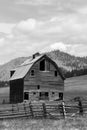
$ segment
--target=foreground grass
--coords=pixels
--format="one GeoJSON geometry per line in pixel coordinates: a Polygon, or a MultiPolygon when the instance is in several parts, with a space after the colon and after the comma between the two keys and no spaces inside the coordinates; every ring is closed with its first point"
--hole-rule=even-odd
{"type": "Polygon", "coordinates": [[[6,120],[0,121],[0,130],[87,130],[87,117],[79,117],[75,118],[69,119],[62,120],[64,119],[59,120],[45,119],[36,119],[38,120],[32,119],[32,120],[27,118],[17,119],[10,120],[6,120]]]}

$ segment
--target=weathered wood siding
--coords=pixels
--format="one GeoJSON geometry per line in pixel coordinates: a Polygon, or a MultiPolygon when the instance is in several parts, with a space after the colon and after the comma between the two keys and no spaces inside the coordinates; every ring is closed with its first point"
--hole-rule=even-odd
{"type": "Polygon", "coordinates": [[[54,100],[59,98],[59,93],[58,92],[54,92],[54,94],[51,92],[49,92],[49,98],[50,100],[54,100]]]}
{"type": "Polygon", "coordinates": [[[37,100],[38,102],[39,98],[38,100],[39,94],[38,92],[33,93],[35,92],[29,92],[29,99],[30,101],[37,100]]]}
{"type": "MultiPolygon", "coordinates": [[[[60,75],[59,76],[59,72],[56,78],[55,75],[55,71],[57,71],[56,67],[50,62],[50,71],[41,71],[39,70],[40,66],[39,68],[40,61],[39,61],[33,65],[31,69],[27,74],[24,79],[24,90],[37,90],[37,85],[40,85],[40,90],[46,90],[50,91],[52,90],[56,91],[54,90],[58,91],[56,90],[61,91],[65,90],[64,89],[64,82],[60,75]],[[34,76],[31,76],[31,70],[34,70],[35,73],[34,76]]],[[[48,64],[46,64],[47,66],[48,68],[48,64]]]]}

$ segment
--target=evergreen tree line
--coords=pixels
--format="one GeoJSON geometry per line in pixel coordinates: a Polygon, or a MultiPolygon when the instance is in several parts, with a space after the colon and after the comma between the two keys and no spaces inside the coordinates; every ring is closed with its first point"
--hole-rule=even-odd
{"type": "Polygon", "coordinates": [[[68,78],[76,76],[87,75],[87,68],[83,68],[85,69],[75,69],[71,71],[68,71],[64,74],[65,78],[68,78]]]}

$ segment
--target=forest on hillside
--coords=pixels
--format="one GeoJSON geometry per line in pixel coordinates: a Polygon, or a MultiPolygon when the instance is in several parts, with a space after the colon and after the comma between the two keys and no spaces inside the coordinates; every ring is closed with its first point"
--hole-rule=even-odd
{"type": "Polygon", "coordinates": [[[66,71],[68,72],[64,73],[65,78],[68,78],[78,76],[87,75],[87,68],[83,69],[78,69],[80,70],[76,69],[71,71],[66,71]]]}

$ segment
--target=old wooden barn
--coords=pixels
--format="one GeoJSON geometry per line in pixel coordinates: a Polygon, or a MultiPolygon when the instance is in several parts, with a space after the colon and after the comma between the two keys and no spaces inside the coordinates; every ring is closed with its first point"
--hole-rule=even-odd
{"type": "Polygon", "coordinates": [[[63,75],[60,71],[57,64],[50,58],[46,55],[39,55],[39,53],[37,53],[33,55],[31,59],[29,59],[15,69],[13,70],[11,70],[10,85],[10,103],[17,103],[29,100],[29,101],[38,100],[48,100],[63,99],[64,85],[64,79],[63,75]]]}

